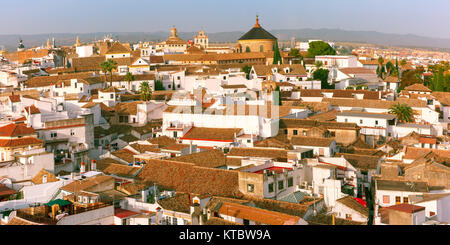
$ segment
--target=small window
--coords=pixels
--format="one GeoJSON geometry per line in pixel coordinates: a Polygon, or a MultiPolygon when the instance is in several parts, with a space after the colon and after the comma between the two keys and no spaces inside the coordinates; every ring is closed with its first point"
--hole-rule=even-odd
{"type": "Polygon", "coordinates": [[[274,183],[270,183],[269,185],[268,183],[268,189],[269,193],[273,192],[274,190],[274,183]]]}
{"type": "Polygon", "coordinates": [[[110,94],[110,99],[113,99],[114,98],[114,94],[110,94]]]}
{"type": "Polygon", "coordinates": [[[278,181],[278,189],[280,190],[284,189],[284,183],[281,179],[281,181],[278,181]]]}
{"type": "Polygon", "coordinates": [[[289,177],[291,178],[288,178],[288,187],[292,187],[293,185],[293,177],[289,177]]]}
{"type": "Polygon", "coordinates": [[[378,125],[378,120],[375,120],[375,125],[378,125]]]}
{"type": "Polygon", "coordinates": [[[352,220],[352,215],[350,214],[346,214],[346,219],[348,220],[352,220]]]}
{"type": "Polygon", "coordinates": [[[360,123],[361,124],[363,124],[363,120],[361,118],[360,123]]]}
{"type": "Polygon", "coordinates": [[[388,195],[383,195],[383,204],[389,204],[390,202],[390,196],[388,195]]]}
{"type": "Polygon", "coordinates": [[[407,204],[408,202],[408,197],[403,197],[403,203],[407,204]]]}
{"type": "Polygon", "coordinates": [[[73,129],[70,130],[70,135],[73,136],[75,135],[75,133],[73,129]]]}
{"type": "Polygon", "coordinates": [[[288,134],[288,130],[286,128],[284,131],[284,134],[288,135],[286,134],[288,134]]]}
{"type": "Polygon", "coordinates": [[[248,184],[247,186],[247,190],[248,192],[252,192],[253,194],[254,190],[254,184],[248,184]]]}
{"type": "Polygon", "coordinates": [[[298,135],[298,131],[297,130],[293,130],[293,134],[296,135],[298,135]]]}
{"type": "Polygon", "coordinates": [[[397,196],[395,197],[396,203],[397,204],[401,204],[401,197],[397,196]]]}

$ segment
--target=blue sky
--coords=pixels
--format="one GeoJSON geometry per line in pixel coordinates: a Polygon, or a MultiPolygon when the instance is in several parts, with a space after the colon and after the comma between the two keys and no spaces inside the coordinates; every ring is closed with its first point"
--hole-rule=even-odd
{"type": "Polygon", "coordinates": [[[0,34],[72,33],[102,32],[168,31],[173,24],[181,31],[197,31],[202,28],[208,32],[235,31],[245,31],[253,26],[256,14],[259,14],[262,26],[266,29],[327,28],[338,28],[348,30],[365,30],[404,34],[414,34],[432,37],[450,38],[450,0],[307,0],[171,0],[38,0],[0,0],[0,34]]]}

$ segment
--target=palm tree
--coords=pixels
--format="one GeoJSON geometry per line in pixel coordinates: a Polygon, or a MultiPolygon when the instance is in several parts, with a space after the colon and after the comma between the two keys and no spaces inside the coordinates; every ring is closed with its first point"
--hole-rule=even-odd
{"type": "Polygon", "coordinates": [[[406,104],[402,104],[398,103],[399,104],[392,105],[389,111],[389,113],[394,114],[396,115],[398,120],[401,122],[412,122],[414,113],[411,107],[406,104]]]}
{"type": "Polygon", "coordinates": [[[105,61],[106,62],[102,62],[100,65],[100,67],[104,75],[105,80],[105,84],[107,81],[107,73],[109,70],[109,64],[110,66],[109,62],[105,61]]]}
{"type": "Polygon", "coordinates": [[[140,86],[140,94],[141,100],[146,101],[152,100],[151,99],[152,95],[152,91],[150,86],[148,82],[144,81],[146,82],[142,82],[140,86]]]}
{"type": "Polygon", "coordinates": [[[111,59],[110,58],[107,62],[111,63],[110,64],[108,68],[109,68],[108,71],[110,74],[110,86],[112,86],[112,75],[113,77],[112,70],[118,69],[117,68],[117,62],[111,59]]]}
{"type": "Polygon", "coordinates": [[[131,90],[131,81],[134,81],[135,79],[133,74],[129,72],[127,72],[126,76],[125,74],[125,79],[128,83],[128,89],[131,90]]]}
{"type": "Polygon", "coordinates": [[[377,68],[377,73],[379,78],[383,79],[383,75],[384,75],[386,71],[385,70],[385,66],[383,65],[384,61],[384,60],[381,56],[378,58],[378,62],[379,66],[377,68]]]}
{"type": "Polygon", "coordinates": [[[112,86],[112,70],[117,69],[117,62],[111,59],[109,59],[106,61],[101,63],[100,66],[100,67],[104,73],[105,79],[105,83],[107,78],[106,72],[109,72],[110,74],[110,86],[112,86]]]}

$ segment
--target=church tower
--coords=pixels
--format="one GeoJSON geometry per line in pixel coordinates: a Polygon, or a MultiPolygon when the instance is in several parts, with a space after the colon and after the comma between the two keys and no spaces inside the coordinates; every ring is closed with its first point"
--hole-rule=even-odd
{"type": "Polygon", "coordinates": [[[24,51],[25,50],[25,46],[24,45],[22,39],[19,40],[19,44],[17,50],[18,51],[24,51]]]}
{"type": "Polygon", "coordinates": [[[208,48],[209,42],[208,34],[207,36],[203,30],[200,30],[198,34],[194,36],[194,45],[202,49],[204,49],[208,48]]]}

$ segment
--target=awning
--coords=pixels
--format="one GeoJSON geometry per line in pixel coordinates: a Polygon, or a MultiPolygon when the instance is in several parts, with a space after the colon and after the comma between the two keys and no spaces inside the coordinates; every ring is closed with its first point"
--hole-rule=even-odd
{"type": "Polygon", "coordinates": [[[59,199],[55,199],[57,200],[54,200],[45,204],[45,205],[50,206],[54,206],[52,205],[58,204],[60,206],[66,206],[71,204],[73,203],[67,200],[59,199]]]}

